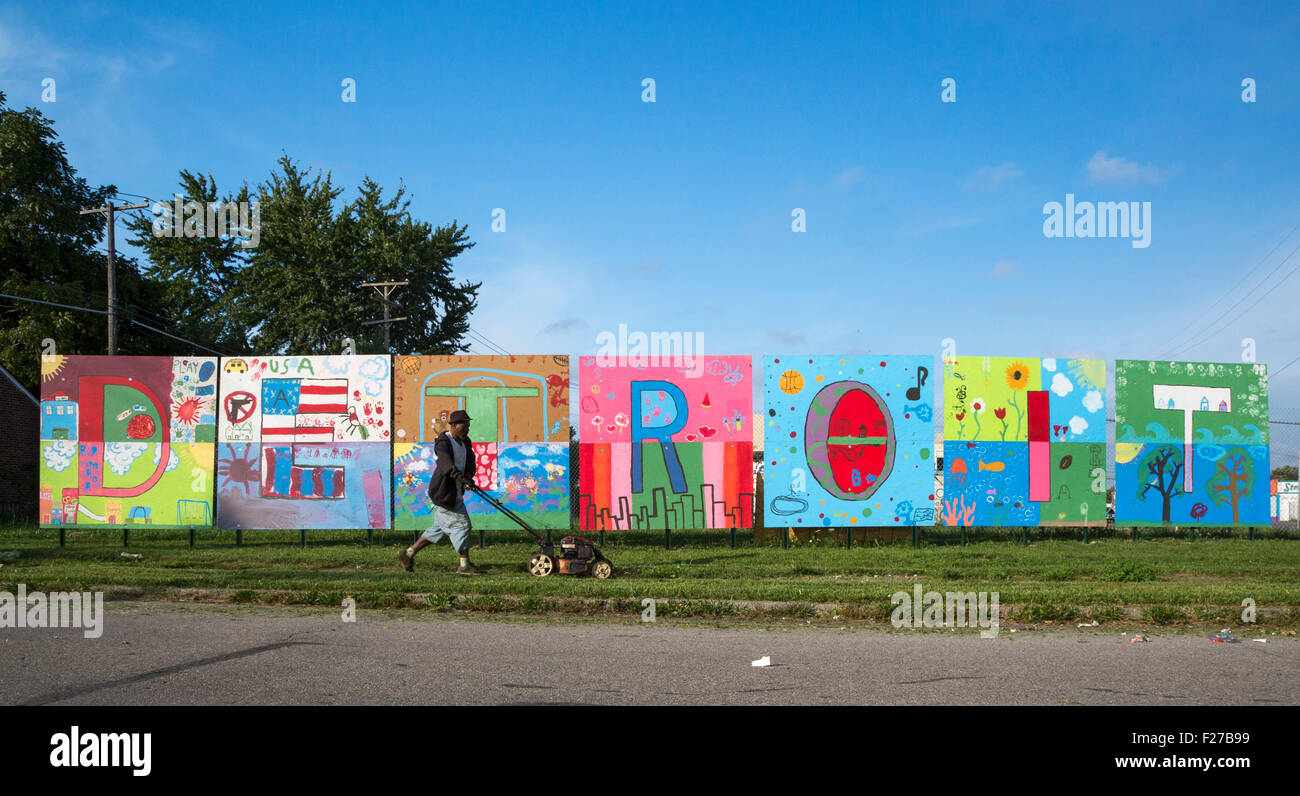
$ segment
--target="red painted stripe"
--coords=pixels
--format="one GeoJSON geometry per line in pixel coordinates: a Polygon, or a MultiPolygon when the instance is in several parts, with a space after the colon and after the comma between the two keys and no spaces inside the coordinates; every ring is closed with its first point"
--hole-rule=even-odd
{"type": "Polygon", "coordinates": [[[594,481],[592,444],[588,443],[579,444],[580,518],[580,529],[586,531],[595,530],[588,521],[588,513],[587,508],[594,503],[594,481]],[[581,496],[588,496],[584,501],[581,496]]]}
{"type": "Polygon", "coordinates": [[[271,495],[275,494],[274,479],[276,463],[276,452],[274,448],[268,447],[264,449],[264,462],[262,472],[262,495],[271,495]]]}
{"type": "Polygon", "coordinates": [[[735,475],[737,479],[738,500],[740,500],[742,512],[738,515],[740,528],[749,528],[753,526],[752,505],[752,497],[754,488],[753,473],[753,443],[749,441],[737,443],[738,451],[735,475]],[[739,496],[748,493],[749,498],[739,498],[739,496]]]}
{"type": "MultiPolygon", "coordinates": [[[[592,468],[594,479],[595,498],[594,502],[598,513],[602,508],[608,508],[612,514],[616,512],[618,507],[611,505],[611,478],[621,476],[611,472],[612,446],[608,443],[598,443],[593,445],[593,457],[592,468]]],[[[600,521],[597,519],[597,527],[592,530],[599,530],[600,521]]],[[[612,526],[606,530],[613,530],[612,526]]]]}
{"type": "Polygon", "coordinates": [[[346,395],[346,384],[334,385],[319,385],[303,384],[300,388],[300,394],[321,395],[346,395]]]}
{"type": "Polygon", "coordinates": [[[1028,401],[1028,441],[1050,441],[1050,419],[1049,396],[1047,391],[1029,391],[1027,395],[1028,401]]]}

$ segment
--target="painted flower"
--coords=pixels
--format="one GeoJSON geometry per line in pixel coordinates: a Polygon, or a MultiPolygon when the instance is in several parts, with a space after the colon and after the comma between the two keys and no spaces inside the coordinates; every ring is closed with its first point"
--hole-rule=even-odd
{"type": "Polygon", "coordinates": [[[970,405],[973,412],[977,415],[982,415],[985,411],[987,407],[985,401],[981,398],[976,398],[970,405]]]}
{"type": "Polygon", "coordinates": [[[996,417],[1000,420],[1005,419],[1007,411],[1006,408],[998,408],[994,410],[994,412],[996,417]]]}
{"type": "Polygon", "coordinates": [[[1013,390],[1021,390],[1026,389],[1029,381],[1029,372],[1027,367],[1020,361],[1014,361],[1005,371],[1006,382],[1009,388],[1013,390]]]}
{"type": "Polygon", "coordinates": [[[965,416],[965,412],[955,413],[955,419],[959,422],[963,421],[965,416]]]}

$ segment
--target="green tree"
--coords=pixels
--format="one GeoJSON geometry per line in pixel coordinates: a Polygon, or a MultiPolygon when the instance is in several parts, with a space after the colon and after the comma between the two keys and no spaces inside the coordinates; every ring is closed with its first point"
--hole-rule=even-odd
{"type": "Polygon", "coordinates": [[[1137,490],[1137,498],[1144,502],[1149,491],[1154,490],[1162,496],[1162,521],[1168,523],[1171,517],[1171,499],[1183,495],[1182,484],[1182,472],[1183,464],[1181,451],[1175,446],[1164,445],[1153,448],[1145,455],[1139,467],[1141,482],[1137,490]]]}
{"type": "MultiPolygon", "coordinates": [[[[91,188],[70,164],[51,122],[36,109],[14,110],[5,105],[5,95],[0,91],[0,293],[79,307],[106,309],[106,255],[99,247],[105,218],[98,214],[79,215],[82,208],[103,206],[117,192],[113,185],[91,188]]],[[[39,394],[39,357],[43,338],[54,339],[59,354],[102,354],[107,352],[107,321],[104,315],[0,298],[0,363],[34,392],[39,394]]],[[[155,294],[131,258],[119,256],[116,261],[118,302],[120,307],[118,345],[120,353],[153,354],[170,345],[167,339],[131,325],[139,306],[150,306],[155,294]]]]}
{"type": "Polygon", "coordinates": [[[1272,469],[1271,477],[1278,480],[1285,480],[1294,481],[1300,479],[1300,472],[1295,465],[1288,465],[1272,469]]]}
{"type": "MultiPolygon", "coordinates": [[[[126,226],[135,234],[129,242],[144,251],[148,261],[143,273],[155,285],[158,299],[151,312],[166,321],[170,333],[222,352],[241,353],[249,349],[247,329],[233,317],[238,295],[235,289],[238,274],[246,264],[248,251],[233,234],[219,237],[172,235],[171,199],[166,202],[167,210],[160,218],[142,213],[130,216],[126,226]]],[[[219,195],[215,181],[210,174],[206,176],[183,170],[180,174],[178,193],[185,204],[193,202],[202,208],[251,201],[246,184],[237,194],[219,195]]],[[[185,344],[174,343],[172,353],[180,353],[185,344]]]]}
{"type": "Polygon", "coordinates": [[[1253,461],[1247,452],[1239,446],[1234,446],[1223,456],[1216,461],[1214,475],[1206,482],[1206,491],[1212,503],[1219,507],[1226,503],[1231,505],[1234,524],[1239,522],[1239,500],[1249,495],[1255,480],[1255,473],[1253,461]]]}
{"type": "MultiPolygon", "coordinates": [[[[390,353],[454,354],[469,348],[461,342],[469,328],[469,316],[476,307],[479,283],[455,282],[450,261],[474,245],[467,237],[467,225],[457,226],[456,222],[439,227],[411,218],[404,187],[399,186],[392,198],[385,201],[381,187],[368,177],[363,180],[357,199],[346,209],[345,224],[352,262],[359,269],[358,282],[409,281],[392,296],[401,308],[389,314],[408,318],[392,325],[390,353]]],[[[374,325],[363,335],[355,335],[371,350],[382,351],[384,335],[381,325],[374,325]]],[[[379,307],[373,298],[367,297],[368,304],[357,321],[376,318],[379,307]]]]}
{"type": "Polygon", "coordinates": [[[259,186],[261,232],[258,247],[249,250],[247,266],[235,273],[232,288],[235,298],[229,302],[231,317],[248,329],[251,352],[318,354],[338,351],[343,337],[353,337],[361,350],[381,351],[384,331],[376,325],[365,326],[381,309],[363,282],[408,280],[410,284],[394,296],[402,308],[391,314],[408,318],[392,327],[392,353],[450,354],[468,349],[462,340],[468,330],[480,283],[453,282],[451,259],[472,246],[464,226],[436,227],[411,218],[403,187],[387,200],[377,183],[366,177],[356,200],[336,210],[336,201],[342,192],[328,173],[313,175],[285,155],[267,182],[259,186]]]}

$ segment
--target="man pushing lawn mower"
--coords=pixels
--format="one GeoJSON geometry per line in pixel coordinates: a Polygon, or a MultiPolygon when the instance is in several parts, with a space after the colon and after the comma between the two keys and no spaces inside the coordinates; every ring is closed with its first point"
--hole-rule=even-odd
{"type": "Polygon", "coordinates": [[[435,469],[432,473],[428,496],[434,507],[434,524],[411,546],[399,552],[398,557],[403,568],[410,573],[414,571],[413,558],[418,551],[447,537],[460,556],[458,574],[478,574],[482,572],[470,563],[469,556],[471,525],[469,514],[464,501],[464,492],[467,484],[472,485],[475,472],[475,458],[468,434],[471,419],[464,410],[455,410],[449,417],[449,431],[440,434],[434,442],[435,469]]]}

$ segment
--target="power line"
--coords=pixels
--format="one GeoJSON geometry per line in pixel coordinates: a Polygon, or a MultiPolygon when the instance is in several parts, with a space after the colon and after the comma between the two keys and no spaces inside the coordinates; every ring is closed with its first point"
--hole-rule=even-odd
{"type": "MultiPolygon", "coordinates": [[[[109,315],[108,311],[76,306],[0,293],[0,298],[7,298],[15,300],[104,315],[109,315]]],[[[212,349],[190,340],[160,330],[131,318],[131,323],[156,333],[188,344],[200,349],[219,355],[224,356],[221,352],[212,349]]]]}
{"type": "MultiPolygon", "coordinates": [[[[1180,346],[1171,353],[1175,355],[1191,347],[1207,340],[1215,334],[1228,327],[1284,283],[1300,268],[1300,262],[1290,271],[1269,290],[1262,294],[1258,299],[1237,315],[1222,326],[1212,329],[1206,334],[1197,337],[1190,342],[1180,346]]],[[[1298,244],[1261,282],[1245,294],[1231,307],[1208,325],[1212,327],[1253,293],[1280,269],[1300,249],[1298,244]]]]}
{"type": "Polygon", "coordinates": [[[468,333],[472,336],[484,346],[490,348],[488,349],[506,356],[511,355],[505,349],[497,345],[475,330],[471,327],[467,327],[468,333]]]}
{"type": "Polygon", "coordinates": [[[0,297],[40,304],[75,310],[94,313],[107,315],[109,313],[104,310],[99,310],[34,299],[7,294],[0,293],[0,297]]]}
{"type": "MultiPolygon", "coordinates": [[[[1252,268],[1239,282],[1232,290],[1223,293],[1197,317],[1203,317],[1215,307],[1248,281],[1250,276],[1264,264],[1267,260],[1300,226],[1298,221],[1252,268]]],[[[1191,329],[1197,326],[1197,321],[1194,320],[1167,341],[1171,343],[1191,329]]]]}
{"type": "Polygon", "coordinates": [[[1269,374],[1269,380],[1276,376],[1283,371],[1300,361],[1300,355],[1285,365],[1273,372],[1269,374]]]}
{"type": "Polygon", "coordinates": [[[504,347],[497,344],[485,335],[478,331],[471,328],[473,327],[467,327],[482,339],[493,347],[503,352],[504,354],[509,355],[509,353],[504,347]]]}
{"type": "Polygon", "coordinates": [[[132,319],[131,323],[151,331],[179,341],[187,343],[195,347],[220,356],[226,356],[223,353],[199,344],[157,329],[132,319]]]}

